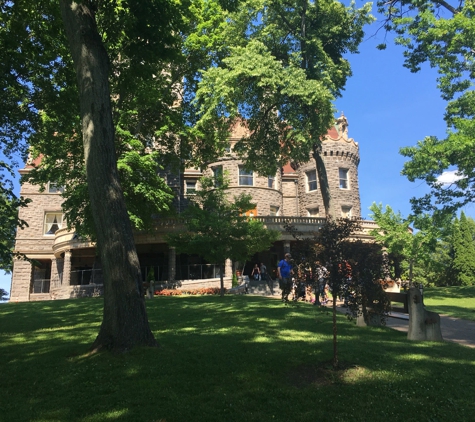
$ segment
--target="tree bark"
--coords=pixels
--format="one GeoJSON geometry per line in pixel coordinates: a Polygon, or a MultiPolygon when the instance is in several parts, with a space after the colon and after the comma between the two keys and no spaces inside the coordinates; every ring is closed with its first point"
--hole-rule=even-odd
{"type": "Polygon", "coordinates": [[[336,300],[337,296],[335,290],[335,288],[332,293],[332,313],[333,335],[333,367],[334,369],[338,369],[339,365],[338,353],[337,330],[337,317],[336,300]]]}
{"type": "Polygon", "coordinates": [[[224,297],[224,271],[225,265],[221,264],[219,264],[220,274],[220,296],[223,297],[224,297]]]}
{"type": "Polygon", "coordinates": [[[325,211],[325,217],[331,219],[336,218],[334,207],[329,185],[328,180],[326,169],[322,156],[321,145],[314,145],[313,150],[313,158],[315,159],[319,185],[322,195],[325,211]]]}
{"type": "Polygon", "coordinates": [[[140,266],[134,242],[132,227],[128,216],[118,176],[116,155],[114,141],[115,137],[110,98],[108,75],[108,56],[96,26],[94,12],[84,3],[80,4],[70,0],[61,0],[60,4],[63,22],[69,43],[77,77],[82,125],[82,132],[88,188],[96,231],[97,243],[103,268],[104,282],[104,302],[103,319],[98,336],[92,346],[93,350],[106,349],[116,351],[126,351],[135,346],[157,346],[156,341],[150,329],[146,311],[140,272],[140,266]]]}

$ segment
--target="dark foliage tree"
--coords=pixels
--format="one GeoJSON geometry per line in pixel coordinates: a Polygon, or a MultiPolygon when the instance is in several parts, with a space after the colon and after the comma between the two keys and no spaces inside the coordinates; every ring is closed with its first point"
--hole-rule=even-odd
{"type": "Polygon", "coordinates": [[[475,285],[475,245],[469,223],[464,213],[462,212],[459,220],[456,219],[454,225],[452,245],[453,249],[453,259],[452,266],[454,279],[452,284],[465,286],[468,285],[475,285]]]}
{"type": "Polygon", "coordinates": [[[388,304],[382,288],[382,284],[378,282],[383,276],[382,255],[380,246],[365,244],[355,240],[355,235],[361,227],[359,220],[349,219],[327,219],[319,231],[310,236],[300,233],[291,225],[287,225],[286,229],[297,241],[295,248],[292,252],[295,262],[300,274],[310,273],[315,277],[318,262],[326,266],[329,271],[329,285],[332,295],[333,341],[333,367],[338,369],[339,363],[337,340],[337,298],[347,295],[348,299],[350,317],[355,317],[362,311],[366,320],[373,314],[384,317],[388,304]]]}
{"type": "Polygon", "coordinates": [[[8,299],[9,294],[8,293],[8,292],[3,289],[0,288],[0,301],[4,301],[4,300],[8,299]]]}

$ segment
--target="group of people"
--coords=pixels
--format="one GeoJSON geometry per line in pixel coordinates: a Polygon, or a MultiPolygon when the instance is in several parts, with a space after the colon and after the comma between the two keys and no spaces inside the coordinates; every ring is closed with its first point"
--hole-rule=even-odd
{"type": "Polygon", "coordinates": [[[282,302],[289,302],[289,296],[293,291],[293,299],[297,301],[300,296],[305,300],[306,296],[311,294],[312,286],[313,284],[315,289],[314,305],[326,304],[328,300],[328,292],[329,288],[327,283],[329,274],[327,269],[322,265],[318,265],[317,269],[316,280],[309,280],[309,283],[300,282],[300,284],[295,284],[293,277],[293,271],[292,258],[290,253],[286,253],[283,260],[278,263],[277,273],[282,293],[282,302]]]}
{"type": "MultiPolygon", "coordinates": [[[[282,302],[289,302],[289,295],[293,295],[293,300],[298,300],[300,299],[313,302],[314,305],[326,304],[328,300],[329,286],[328,282],[329,278],[329,272],[325,266],[317,262],[316,275],[309,272],[308,277],[304,280],[295,281],[302,277],[295,277],[291,253],[286,253],[281,261],[279,261],[277,268],[277,276],[282,293],[282,302]]],[[[251,279],[266,281],[270,288],[273,295],[273,281],[269,275],[265,264],[261,262],[260,264],[255,264],[250,274],[251,279]]],[[[351,274],[351,267],[347,264],[350,269],[346,268],[341,270],[349,278],[343,287],[345,305],[350,294],[351,274]]]]}
{"type": "MultiPolygon", "coordinates": [[[[266,282],[272,294],[274,293],[273,290],[273,281],[271,277],[269,276],[266,265],[262,262],[259,264],[255,264],[252,270],[250,275],[252,279],[257,280],[261,280],[266,282]]],[[[248,287],[246,284],[246,293],[248,293],[248,287]]]]}

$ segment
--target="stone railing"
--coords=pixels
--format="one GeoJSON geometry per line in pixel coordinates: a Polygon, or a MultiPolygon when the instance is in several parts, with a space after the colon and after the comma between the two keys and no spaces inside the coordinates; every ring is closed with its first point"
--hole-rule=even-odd
{"type": "MultiPolygon", "coordinates": [[[[310,233],[318,231],[325,222],[325,218],[317,217],[272,216],[256,216],[252,218],[263,223],[267,228],[276,230],[281,232],[282,239],[291,240],[292,238],[291,234],[286,231],[285,226],[288,224],[293,225],[297,231],[304,233],[310,233]]],[[[60,229],[55,233],[55,237],[53,249],[56,253],[69,249],[81,248],[93,246],[93,244],[86,239],[78,238],[74,231],[70,231],[67,229],[60,229]]],[[[148,234],[152,232],[165,233],[183,228],[186,222],[184,219],[176,218],[161,218],[156,220],[154,229],[149,232],[139,232],[138,235],[143,234],[148,234]]],[[[356,236],[357,238],[370,240],[372,238],[369,234],[373,229],[377,229],[378,225],[374,221],[368,220],[361,220],[361,230],[356,236]]]]}

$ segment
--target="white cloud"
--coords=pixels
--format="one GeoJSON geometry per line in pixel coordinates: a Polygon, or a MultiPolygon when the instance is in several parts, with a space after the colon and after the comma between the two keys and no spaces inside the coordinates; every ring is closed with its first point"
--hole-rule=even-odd
{"type": "Polygon", "coordinates": [[[454,171],[446,171],[441,174],[437,179],[438,182],[443,184],[444,185],[448,185],[457,181],[463,178],[463,176],[457,175],[457,170],[452,170],[454,171]]]}

